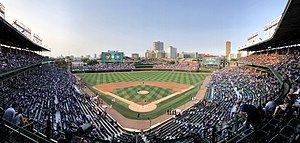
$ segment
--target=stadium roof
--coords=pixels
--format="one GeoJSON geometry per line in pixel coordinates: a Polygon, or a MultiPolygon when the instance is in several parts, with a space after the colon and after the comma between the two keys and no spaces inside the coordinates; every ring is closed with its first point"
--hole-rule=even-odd
{"type": "Polygon", "coordinates": [[[300,0],[289,0],[281,18],[278,25],[279,25],[276,29],[272,37],[266,40],[259,42],[255,44],[239,50],[242,51],[256,51],[265,50],[269,48],[272,48],[286,46],[300,43],[300,0]]]}
{"type": "Polygon", "coordinates": [[[0,19],[0,30],[1,28],[0,35],[0,40],[1,44],[3,44],[9,46],[17,47],[23,49],[25,49],[33,51],[51,51],[35,43],[25,36],[10,24],[4,19],[1,16],[0,19]]]}

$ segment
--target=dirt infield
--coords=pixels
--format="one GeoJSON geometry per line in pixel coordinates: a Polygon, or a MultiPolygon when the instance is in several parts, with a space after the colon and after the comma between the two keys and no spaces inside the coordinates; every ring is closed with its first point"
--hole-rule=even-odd
{"type": "Polygon", "coordinates": [[[150,103],[151,102],[136,102],[136,104],[142,105],[146,105],[150,103]]]}
{"type": "Polygon", "coordinates": [[[131,111],[142,112],[149,112],[155,110],[157,107],[156,103],[157,104],[170,98],[177,95],[187,91],[193,88],[194,86],[186,84],[182,84],[173,82],[162,82],[148,81],[145,81],[141,82],[122,82],[103,84],[93,86],[93,88],[107,95],[109,95],[125,103],[129,104],[129,109],[133,110],[131,111]],[[143,104],[135,103],[112,93],[111,92],[116,89],[121,88],[135,86],[138,85],[148,85],[160,87],[164,88],[168,88],[174,91],[175,93],[172,94],[150,103],[145,105],[143,104]]]}

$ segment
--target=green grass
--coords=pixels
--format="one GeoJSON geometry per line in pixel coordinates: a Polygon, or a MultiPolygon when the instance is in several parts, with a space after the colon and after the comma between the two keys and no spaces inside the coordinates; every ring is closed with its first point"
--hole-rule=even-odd
{"type": "Polygon", "coordinates": [[[147,120],[148,117],[152,119],[157,117],[163,114],[165,114],[168,109],[174,109],[182,105],[191,100],[191,97],[194,97],[196,94],[203,81],[208,74],[191,73],[185,72],[151,71],[152,72],[121,72],[101,73],[77,74],[87,83],[87,87],[91,89],[93,92],[98,93],[103,100],[107,103],[112,105],[114,109],[115,109],[124,116],[131,119],[136,119],[137,112],[135,112],[129,109],[127,104],[123,102],[116,99],[116,103],[112,103],[112,97],[104,94],[92,88],[95,85],[116,82],[142,81],[150,81],[171,82],[177,82],[177,83],[193,85],[194,88],[181,94],[179,94],[173,97],[158,104],[156,109],[153,111],[139,114],[142,116],[138,119],[147,120]]]}
{"type": "Polygon", "coordinates": [[[158,87],[154,86],[146,85],[136,85],[138,86],[133,86],[124,88],[120,88],[116,89],[111,93],[113,93],[117,95],[130,101],[137,102],[152,102],[167,96],[173,93],[174,93],[171,89],[158,87]],[[149,91],[149,94],[143,95],[137,94],[138,90],[142,90],[149,91]]]}

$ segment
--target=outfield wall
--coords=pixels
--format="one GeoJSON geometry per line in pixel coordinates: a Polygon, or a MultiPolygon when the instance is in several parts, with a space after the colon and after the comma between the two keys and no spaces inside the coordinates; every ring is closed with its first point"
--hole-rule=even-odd
{"type": "Polygon", "coordinates": [[[208,70],[188,70],[172,69],[162,69],[146,68],[138,68],[136,69],[132,69],[128,70],[130,69],[118,70],[101,70],[103,71],[99,70],[71,70],[72,73],[97,73],[112,72],[123,72],[138,71],[172,71],[187,72],[196,72],[207,73],[211,73],[214,71],[208,70]]]}

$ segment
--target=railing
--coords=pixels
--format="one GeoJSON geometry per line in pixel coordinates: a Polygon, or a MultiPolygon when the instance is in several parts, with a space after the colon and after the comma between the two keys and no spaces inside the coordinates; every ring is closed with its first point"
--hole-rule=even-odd
{"type": "Polygon", "coordinates": [[[56,142],[56,141],[48,139],[40,134],[39,132],[34,132],[33,129],[33,123],[27,125],[23,127],[20,127],[13,124],[1,118],[0,121],[0,133],[1,131],[0,138],[0,142],[10,142],[14,143],[14,142],[35,143],[51,143],[56,142]]]}

